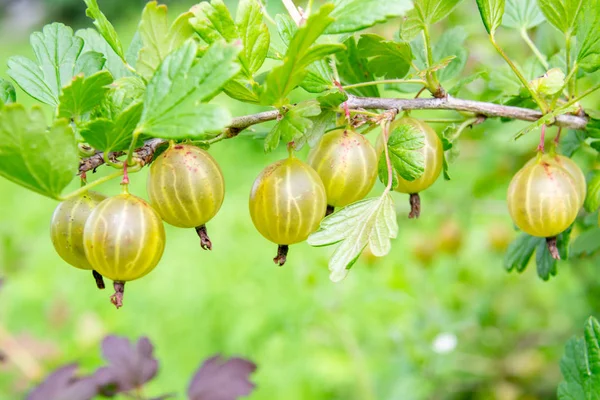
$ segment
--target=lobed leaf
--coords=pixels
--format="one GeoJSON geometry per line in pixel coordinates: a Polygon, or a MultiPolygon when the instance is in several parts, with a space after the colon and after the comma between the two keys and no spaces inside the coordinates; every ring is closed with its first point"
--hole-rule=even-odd
{"type": "Polygon", "coordinates": [[[0,175],[28,189],[52,198],[58,199],[61,193],[77,173],[79,158],[74,135],[68,121],[64,119],[57,119],[49,129],[42,111],[38,108],[34,108],[28,113],[21,104],[9,104],[0,110],[0,175]]]}
{"type": "Polygon", "coordinates": [[[143,109],[143,104],[139,102],[133,104],[120,113],[115,120],[106,118],[97,118],[82,126],[79,133],[87,143],[98,150],[106,152],[124,150],[128,148],[133,138],[133,133],[140,120],[143,109]]]}
{"type": "Polygon", "coordinates": [[[533,80],[530,83],[531,88],[540,95],[544,97],[548,97],[554,95],[562,90],[565,84],[565,75],[563,71],[558,68],[552,68],[540,77],[533,80]]]}
{"type": "Polygon", "coordinates": [[[596,72],[600,67],[600,0],[586,0],[583,5],[579,22],[577,29],[577,64],[583,69],[588,72],[596,72]]]}
{"type": "Polygon", "coordinates": [[[299,104],[288,110],[267,135],[265,139],[264,147],[265,152],[269,152],[277,148],[282,139],[285,143],[301,139],[303,143],[306,139],[304,136],[313,125],[313,121],[308,117],[314,117],[320,114],[321,110],[317,101],[308,101],[299,104]]]}
{"type": "Polygon", "coordinates": [[[496,29],[501,25],[505,9],[505,0],[476,0],[477,5],[483,22],[487,32],[491,35],[494,36],[496,29]]]}
{"type": "Polygon", "coordinates": [[[331,15],[336,19],[324,33],[333,34],[355,32],[385,21],[390,18],[401,16],[405,14],[411,7],[411,0],[405,0],[383,1],[379,0],[333,0],[335,7],[331,15]]]}
{"type": "Polygon", "coordinates": [[[91,28],[83,29],[76,32],[76,36],[81,37],[84,41],[84,45],[83,52],[93,52],[97,54],[101,54],[104,57],[105,61],[104,67],[110,72],[115,79],[118,79],[122,77],[131,76],[132,74],[125,66],[123,61],[115,52],[105,39],[95,30],[91,28]]]}
{"type": "Polygon", "coordinates": [[[536,0],[506,0],[504,18],[503,16],[502,25],[509,28],[520,29],[525,29],[525,30],[533,28],[541,24],[545,19],[540,9],[536,0]]]}
{"type": "Polygon", "coordinates": [[[137,130],[150,136],[173,139],[196,138],[206,137],[222,131],[230,122],[231,116],[227,109],[213,104],[205,104],[220,92],[227,82],[237,75],[240,69],[239,65],[236,61],[240,50],[239,46],[219,42],[212,45],[199,61],[195,59],[199,46],[192,40],[188,40],[182,47],[168,55],[148,85],[144,100],[144,110],[137,130]]]}
{"type": "Polygon", "coordinates": [[[399,42],[389,41],[380,36],[372,34],[365,34],[360,37],[358,44],[358,52],[364,57],[369,58],[367,69],[376,76],[383,77],[390,79],[397,79],[405,77],[410,69],[412,60],[412,53],[410,45],[405,42],[399,42]]]}
{"type": "Polygon", "coordinates": [[[401,37],[405,40],[410,41],[421,31],[428,25],[432,25],[447,17],[456,7],[462,0],[415,0],[413,9],[407,13],[406,19],[401,30],[401,37]]]}
{"type": "Polygon", "coordinates": [[[191,400],[234,400],[244,396],[247,396],[254,390],[255,386],[249,379],[250,375],[256,370],[256,365],[250,361],[240,358],[224,359],[221,355],[216,355],[205,361],[195,374],[188,388],[188,398],[191,400]]]}
{"type": "Polygon", "coordinates": [[[94,24],[98,30],[98,31],[106,41],[115,53],[121,60],[125,61],[125,56],[123,48],[115,29],[102,12],[99,7],[96,0],[83,0],[87,6],[86,13],[88,17],[94,20],[94,24]]]}
{"type": "Polygon", "coordinates": [[[76,76],[69,85],[65,86],[59,98],[58,114],[59,118],[65,118],[69,119],[81,116],[89,112],[101,103],[109,89],[108,85],[114,81],[109,71],[101,71],[86,78],[82,75],[76,76]]]}
{"type": "Polygon", "coordinates": [[[578,17],[582,7],[584,0],[538,0],[539,7],[546,18],[551,24],[566,35],[570,35],[576,30],[578,17]]]}
{"type": "MultiPolygon", "coordinates": [[[[336,53],[337,69],[342,85],[349,85],[369,81],[374,81],[375,77],[368,67],[368,59],[359,50],[355,38],[351,36],[343,42],[346,50],[337,54],[336,53]]],[[[380,93],[376,85],[361,87],[346,90],[351,94],[366,97],[379,97],[380,93]]]]}
{"type": "Polygon", "coordinates": [[[568,130],[561,138],[559,147],[560,153],[570,158],[581,146],[585,141],[586,135],[584,131],[578,130],[568,130]]]}
{"type": "Polygon", "coordinates": [[[381,257],[389,253],[391,246],[391,239],[396,238],[398,232],[398,228],[393,200],[389,193],[385,193],[382,197],[366,199],[347,206],[325,218],[322,222],[318,231],[309,236],[308,243],[313,246],[326,246],[339,243],[339,245],[333,253],[329,261],[330,279],[334,282],[339,282],[345,278],[349,270],[368,244],[374,256],[381,257]]]}
{"type": "MultiPolygon", "coordinates": [[[[424,155],[422,150],[425,145],[425,137],[422,131],[409,124],[396,125],[390,132],[388,143],[388,149],[394,172],[407,181],[413,181],[421,176],[424,172],[424,155]]],[[[387,168],[385,175],[386,179],[382,181],[387,183],[387,168]]]]}

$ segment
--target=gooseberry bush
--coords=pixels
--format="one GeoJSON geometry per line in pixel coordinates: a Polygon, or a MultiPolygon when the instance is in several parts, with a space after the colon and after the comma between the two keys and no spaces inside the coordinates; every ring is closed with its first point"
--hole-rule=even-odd
{"type": "Polygon", "coordinates": [[[270,17],[261,0],[240,0],[236,11],[228,9],[222,0],[201,1],[179,16],[169,15],[167,7],[154,1],[145,4],[134,40],[126,46],[94,0],[84,0],[95,29],[74,30],[56,22],[30,35],[35,60],[20,56],[9,58],[7,75],[13,80],[0,81],[0,175],[28,189],[60,201],[52,219],[51,239],[59,255],[74,267],[92,271],[98,288],[104,288],[104,278],[112,279],[115,292],[110,299],[117,308],[123,305],[124,283],[141,278],[158,266],[166,244],[163,223],[196,230],[203,249],[212,249],[208,226],[227,196],[221,168],[210,154],[210,147],[221,141],[235,146],[233,139],[254,125],[275,121],[271,130],[261,137],[266,153],[285,145],[290,156],[265,167],[251,189],[248,212],[258,232],[278,248],[274,263],[284,265],[291,245],[304,241],[314,246],[335,246],[329,262],[330,279],[341,282],[365,248],[378,258],[387,255],[399,230],[393,191],[407,195],[411,208],[409,219],[428,213],[418,196],[441,177],[450,180],[449,162],[456,158],[461,133],[492,118],[528,121],[524,129],[506,132],[507,137],[540,134],[539,146],[531,149],[531,158],[515,176],[507,189],[507,207],[516,227],[522,232],[509,247],[505,257],[505,269],[523,272],[534,253],[539,276],[546,281],[557,273],[558,260],[573,257],[596,257],[600,246],[600,172],[597,161],[600,148],[600,112],[587,105],[591,94],[600,89],[600,0],[466,0],[482,20],[482,33],[500,57],[464,72],[469,55],[466,34],[458,25],[435,38],[431,27],[448,17],[462,0],[337,0],[298,7],[290,0],[281,0],[288,13],[270,17]],[[529,33],[545,21],[560,33],[560,43],[544,54],[531,39],[529,33]],[[265,109],[257,114],[233,117],[228,109],[212,100],[219,94],[265,109]],[[522,66],[510,57],[510,48],[502,43],[512,30],[519,34],[519,46],[527,46],[532,57],[522,66]],[[147,201],[128,191],[129,180],[148,170],[147,201]],[[414,110],[453,110],[455,119],[422,120],[410,115],[414,110]],[[398,21],[399,31],[393,38],[360,31],[380,23],[398,21]],[[93,190],[101,184],[120,179],[123,193],[110,199],[93,190]],[[18,103],[14,85],[45,106],[28,109],[18,103]],[[595,162],[581,167],[569,158],[580,149],[594,154],[595,162]],[[100,167],[115,170],[99,179],[91,178],[100,167]],[[69,194],[63,192],[75,178],[82,186],[69,194]],[[381,88],[398,93],[394,98],[382,97],[381,88]],[[378,178],[384,187],[370,198],[378,178]],[[311,149],[305,161],[298,151],[307,146],[311,149]],[[575,226],[580,234],[571,244],[570,236],[575,226]],[[474,85],[487,89],[478,93],[467,89],[474,85]],[[51,118],[42,110],[53,109],[51,118]]]}

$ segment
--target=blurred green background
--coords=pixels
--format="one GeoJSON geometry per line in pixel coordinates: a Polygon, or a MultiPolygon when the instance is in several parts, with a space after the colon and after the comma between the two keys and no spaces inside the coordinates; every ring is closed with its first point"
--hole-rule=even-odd
{"type": "MultiPolygon", "coordinates": [[[[489,121],[463,133],[451,166],[452,181],[440,180],[422,196],[423,210],[420,220],[408,220],[408,196],[395,194],[400,233],[389,256],[380,259],[364,254],[344,282],[335,285],[328,280],[327,260],[332,248],[315,249],[305,244],[293,245],[286,267],[278,268],[271,262],[277,247],[263,239],[251,223],[247,203],[251,185],[262,168],[285,155],[283,150],[266,156],[254,136],[268,131],[269,125],[258,126],[234,139],[218,143],[210,150],[223,168],[227,189],[225,202],[218,216],[207,225],[215,248],[210,252],[201,251],[196,233],[166,226],[168,244],[163,258],[156,270],[143,279],[126,285],[125,306],[118,311],[108,302],[109,291],[97,291],[89,273],[69,267],[54,251],[49,236],[49,222],[56,203],[0,178],[0,274],[6,278],[0,292],[0,349],[10,346],[21,358],[0,364],[0,399],[18,399],[42,376],[63,363],[80,362],[83,372],[92,372],[101,362],[99,343],[106,334],[151,338],[160,362],[159,376],[145,389],[148,396],[174,392],[183,399],[189,379],[202,360],[215,353],[248,357],[259,365],[253,379],[258,386],[250,399],[504,399],[552,399],[560,380],[559,361],[566,339],[579,333],[587,315],[596,315],[600,298],[595,261],[576,260],[559,264],[558,276],[545,283],[536,276],[534,263],[521,275],[503,270],[502,254],[515,234],[504,200],[509,179],[535,151],[536,134],[515,142],[511,138],[523,124],[489,121]]],[[[84,17],[83,2],[68,0],[29,1],[40,15],[25,27],[15,22],[14,10],[4,4],[4,33],[0,42],[0,65],[14,54],[30,56],[28,33],[55,19],[78,28],[92,26],[84,17]],[[8,25],[22,27],[8,34],[8,25]]],[[[460,25],[467,30],[470,55],[466,74],[481,68],[481,62],[497,69],[501,62],[487,41],[474,1],[466,0],[448,21],[434,27],[434,42],[449,27],[460,25]]],[[[99,1],[124,38],[132,37],[143,1],[99,1]]],[[[513,58],[527,66],[530,52],[516,34],[502,29],[498,36],[513,58]]],[[[536,42],[549,55],[556,51],[557,35],[545,24],[532,33],[536,42]]],[[[463,91],[462,97],[494,99],[497,94],[481,79],[463,91]]],[[[131,193],[146,198],[145,171],[132,176],[131,193]]],[[[221,97],[216,100],[226,103],[237,116],[261,110],[221,97]]],[[[593,154],[583,147],[574,157],[587,173],[593,165],[593,154]]],[[[394,20],[373,30],[390,38],[397,32],[401,20],[394,20]]],[[[456,112],[414,112],[421,118],[456,118],[456,112]]],[[[100,187],[102,192],[115,195],[120,189],[117,180],[100,187]]],[[[173,10],[181,11],[193,4],[187,1],[169,2],[173,10]]],[[[270,14],[284,11],[278,1],[270,0],[270,14]]],[[[591,98],[585,104],[598,110],[598,99],[591,98]]],[[[34,104],[20,91],[19,102],[34,104]]],[[[383,186],[378,182],[373,194],[381,193],[383,186]]],[[[307,95],[297,90],[298,100],[307,95]]],[[[232,10],[238,1],[227,2],[232,10]]],[[[368,136],[375,142],[377,131],[368,136]]],[[[97,175],[108,172],[104,166],[97,175]]]]}

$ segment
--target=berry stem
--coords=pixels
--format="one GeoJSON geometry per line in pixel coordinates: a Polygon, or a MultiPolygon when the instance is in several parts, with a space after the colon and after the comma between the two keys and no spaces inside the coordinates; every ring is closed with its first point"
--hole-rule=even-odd
{"type": "Polygon", "coordinates": [[[123,165],[123,176],[121,184],[124,185],[128,185],[130,182],[128,174],[128,165],[129,164],[125,163],[123,165]]]}
{"type": "Polygon", "coordinates": [[[540,142],[537,148],[537,151],[543,153],[544,153],[545,143],[545,136],[546,130],[546,126],[545,124],[541,126],[540,142]]]}
{"type": "Polygon", "coordinates": [[[195,228],[197,233],[200,238],[200,241],[202,249],[207,250],[212,250],[212,243],[208,235],[207,230],[205,225],[201,225],[201,226],[195,228]]]}
{"type": "Polygon", "coordinates": [[[289,251],[289,246],[287,245],[279,245],[277,255],[273,260],[278,266],[282,266],[286,263],[288,251],[289,251]]]}
{"type": "Polygon", "coordinates": [[[110,298],[112,304],[118,309],[123,306],[123,301],[125,282],[119,281],[115,281],[114,280],[113,285],[115,292],[110,298]]]}
{"type": "Polygon", "coordinates": [[[421,206],[420,197],[418,193],[412,193],[414,194],[410,194],[409,203],[410,201],[411,210],[409,214],[409,219],[419,218],[421,209],[421,206]]]}
{"type": "Polygon", "coordinates": [[[558,130],[557,134],[554,141],[556,146],[558,147],[559,143],[560,143],[560,139],[562,130],[562,127],[559,127],[558,130]]]}
{"type": "Polygon", "coordinates": [[[328,216],[334,213],[335,209],[335,207],[330,205],[327,205],[326,213],[325,216],[328,216]]]}
{"type": "Polygon", "coordinates": [[[103,276],[95,270],[93,270],[92,273],[96,283],[98,289],[105,289],[105,282],[104,284],[103,276]]]}
{"type": "Polygon", "coordinates": [[[547,247],[553,259],[558,260],[562,259],[561,258],[558,250],[557,243],[557,236],[552,236],[554,237],[550,237],[546,238],[546,241],[547,247]]]}

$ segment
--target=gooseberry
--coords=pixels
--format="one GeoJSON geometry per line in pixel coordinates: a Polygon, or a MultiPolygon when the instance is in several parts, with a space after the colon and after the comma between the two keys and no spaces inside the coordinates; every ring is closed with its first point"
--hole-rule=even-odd
{"type": "Polygon", "coordinates": [[[533,236],[547,238],[548,247],[552,255],[556,259],[560,258],[556,245],[556,235],[564,231],[573,223],[582,204],[582,195],[585,196],[578,184],[573,172],[579,170],[571,165],[567,168],[563,167],[566,163],[562,160],[557,161],[553,155],[539,153],[534,159],[528,162],[513,178],[508,189],[508,209],[514,223],[523,231],[533,236]]]}
{"type": "Polygon", "coordinates": [[[141,278],[153,270],[162,256],[165,245],[165,233],[162,221],[156,211],[142,199],[128,193],[124,193],[102,201],[92,212],[85,224],[83,238],[85,253],[92,267],[104,276],[114,281],[115,294],[110,299],[117,308],[121,307],[125,282],[141,278]]]}
{"type": "Polygon", "coordinates": [[[350,130],[339,129],[325,134],[314,148],[309,152],[307,163],[316,170],[323,182],[326,191],[328,208],[328,213],[332,212],[335,207],[343,207],[364,198],[372,188],[377,178],[377,154],[370,142],[362,135],[350,130]]]}
{"type": "Polygon", "coordinates": [[[93,269],[85,254],[83,239],[83,235],[85,223],[95,207],[107,197],[97,192],[90,191],[73,198],[64,201],[59,204],[54,211],[51,222],[51,239],[55,249],[58,254],[64,261],[77,268],[87,270],[92,270],[98,288],[104,289],[104,283],[101,275],[93,269]]]}
{"type": "Polygon", "coordinates": [[[249,205],[251,218],[258,231],[267,239],[279,245],[277,255],[274,259],[275,263],[281,266],[285,263],[289,245],[304,241],[317,229],[326,212],[327,200],[325,189],[320,177],[312,167],[293,156],[272,164],[263,170],[255,181],[251,191],[249,205]]]}
{"type": "Polygon", "coordinates": [[[212,219],[220,209],[224,199],[225,188],[223,175],[219,166],[213,157],[206,151],[198,147],[190,145],[174,145],[161,154],[151,165],[147,183],[147,190],[150,202],[164,221],[174,226],[184,228],[195,228],[201,239],[201,246],[205,249],[212,249],[212,244],[206,232],[206,223],[212,219]]]}

